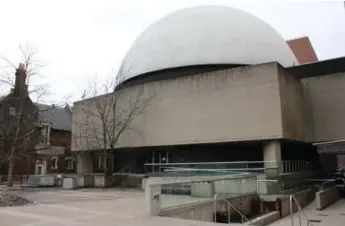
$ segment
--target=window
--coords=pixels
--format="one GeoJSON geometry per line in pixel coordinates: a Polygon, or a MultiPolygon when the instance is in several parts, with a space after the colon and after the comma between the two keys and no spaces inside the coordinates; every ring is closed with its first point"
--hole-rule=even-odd
{"type": "Polygon", "coordinates": [[[57,169],[58,167],[58,157],[54,156],[53,158],[52,156],[52,164],[51,168],[53,169],[57,169]]]}
{"type": "Polygon", "coordinates": [[[42,126],[41,131],[40,139],[39,140],[41,144],[50,144],[50,133],[51,125],[48,123],[41,123],[42,126]]]}
{"type": "Polygon", "coordinates": [[[65,168],[70,170],[73,169],[74,169],[74,165],[75,161],[73,157],[66,157],[65,160],[65,168]]]}
{"type": "Polygon", "coordinates": [[[9,115],[12,116],[16,116],[16,108],[12,106],[10,107],[9,108],[9,115]]]}
{"type": "Polygon", "coordinates": [[[98,169],[103,169],[101,170],[105,169],[106,163],[106,157],[104,156],[99,156],[98,159],[98,169]]]}
{"type": "MultiPolygon", "coordinates": [[[[106,156],[98,156],[98,166],[97,164],[98,169],[103,170],[106,168],[107,163],[106,156]]],[[[111,166],[110,166],[112,170],[114,167],[114,157],[113,156],[108,158],[111,158],[111,166]]]]}

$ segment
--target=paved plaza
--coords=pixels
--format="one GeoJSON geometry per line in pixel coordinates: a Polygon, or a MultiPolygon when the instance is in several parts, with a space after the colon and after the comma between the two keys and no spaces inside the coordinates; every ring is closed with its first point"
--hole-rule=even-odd
{"type": "Polygon", "coordinates": [[[18,191],[14,192],[31,200],[36,202],[36,204],[22,207],[6,207],[0,208],[0,226],[110,226],[155,225],[174,226],[178,225],[185,226],[196,226],[217,225],[213,223],[193,221],[188,221],[176,219],[159,217],[148,217],[144,197],[144,192],[135,190],[131,191],[123,191],[111,189],[85,189],[72,191],[68,190],[58,190],[50,189],[46,190],[32,191],[28,192],[18,191]]]}
{"type": "MultiPolygon", "coordinates": [[[[345,224],[345,199],[342,199],[337,202],[333,204],[325,209],[321,211],[319,211],[315,210],[315,206],[314,202],[305,208],[304,207],[304,212],[305,214],[311,222],[312,226],[344,226],[345,224]]],[[[287,217],[270,224],[270,226],[291,226],[291,217],[289,216],[287,217]]],[[[299,226],[299,218],[297,214],[295,214],[294,217],[294,226],[299,226]]],[[[302,225],[307,225],[305,218],[302,217],[302,225]]]]}
{"type": "MultiPolygon", "coordinates": [[[[114,226],[118,225],[124,226],[154,225],[174,226],[178,225],[185,226],[201,226],[220,225],[214,223],[174,219],[170,218],[156,217],[148,217],[144,197],[144,192],[136,190],[95,189],[85,189],[72,191],[68,190],[47,189],[45,190],[40,189],[32,191],[13,191],[11,192],[25,197],[37,203],[20,207],[4,207],[0,208],[0,226],[114,226]]],[[[322,211],[315,211],[313,203],[304,210],[310,219],[314,220],[313,225],[343,226],[345,221],[345,200],[341,200],[322,211]]],[[[288,217],[270,225],[291,226],[291,219],[288,217]]],[[[295,215],[295,225],[299,225],[297,217],[295,215]]],[[[230,224],[234,226],[239,224],[230,224]]]]}

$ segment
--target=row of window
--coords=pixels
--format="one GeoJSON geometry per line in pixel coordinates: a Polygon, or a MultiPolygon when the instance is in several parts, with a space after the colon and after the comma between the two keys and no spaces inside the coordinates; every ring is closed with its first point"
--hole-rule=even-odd
{"type": "MultiPolygon", "coordinates": [[[[65,163],[65,169],[69,169],[71,170],[75,168],[75,159],[72,157],[66,157],[65,160],[64,165],[65,163]]],[[[98,169],[103,170],[106,168],[107,164],[106,160],[106,156],[98,156],[97,167],[98,169]]],[[[53,156],[55,157],[52,157],[52,163],[51,168],[54,169],[58,169],[58,163],[59,159],[57,156],[53,156]]],[[[111,169],[115,168],[114,167],[114,157],[112,157],[111,164],[111,169]]]]}
{"type": "MultiPolygon", "coordinates": [[[[106,160],[106,156],[98,156],[97,168],[100,170],[104,170],[106,168],[107,162],[106,160]]],[[[112,170],[114,167],[114,157],[112,157],[111,164],[110,168],[111,167],[112,170]]]]}
{"type": "MultiPolygon", "coordinates": [[[[65,169],[72,170],[75,168],[75,159],[72,157],[66,157],[64,163],[64,165],[65,169]]],[[[54,169],[58,169],[58,161],[59,161],[58,157],[54,156],[53,158],[52,156],[52,163],[51,168],[54,169]]]]}
{"type": "Polygon", "coordinates": [[[42,127],[41,129],[41,133],[39,138],[39,142],[40,144],[44,144],[49,145],[50,143],[50,138],[51,124],[49,123],[41,123],[42,127]]]}
{"type": "MultiPolygon", "coordinates": [[[[51,124],[49,123],[41,123],[42,127],[41,129],[41,133],[39,139],[39,143],[41,144],[45,144],[49,145],[50,143],[50,136],[51,124]]],[[[9,115],[14,116],[16,116],[16,108],[12,106],[10,107],[9,108],[9,115]]]]}

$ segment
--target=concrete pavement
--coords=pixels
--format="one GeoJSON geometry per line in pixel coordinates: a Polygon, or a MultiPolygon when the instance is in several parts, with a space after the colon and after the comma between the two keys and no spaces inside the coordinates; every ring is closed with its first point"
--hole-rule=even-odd
{"type": "MultiPolygon", "coordinates": [[[[111,189],[86,189],[71,191],[72,190],[49,189],[43,190],[39,189],[31,191],[12,191],[12,192],[30,199],[38,204],[20,207],[6,207],[0,208],[0,226],[101,226],[114,226],[118,225],[135,226],[151,225],[164,226],[202,226],[221,225],[209,222],[190,221],[177,219],[158,217],[148,217],[144,197],[144,192],[135,190],[131,191],[122,191],[111,189]]],[[[341,200],[322,211],[315,211],[313,204],[308,206],[305,211],[308,218],[315,221],[312,225],[339,226],[343,226],[345,221],[345,200],[341,200]]],[[[291,218],[287,217],[270,225],[291,226],[291,218]]],[[[299,224],[297,216],[294,216],[295,220],[295,226],[299,224]]],[[[304,220],[303,225],[307,225],[304,220]]],[[[240,224],[230,224],[234,226],[240,224]]]]}
{"type": "MultiPolygon", "coordinates": [[[[345,199],[342,199],[337,202],[333,204],[325,209],[321,211],[319,211],[315,210],[315,206],[314,202],[305,208],[304,211],[306,215],[311,222],[312,225],[317,226],[344,226],[345,224],[345,199]]],[[[288,216],[271,224],[269,225],[272,226],[291,226],[291,218],[292,217],[288,216]]],[[[294,217],[294,224],[295,226],[299,225],[299,218],[297,214],[295,214],[294,217]]],[[[302,225],[307,225],[304,217],[302,217],[302,225]]]]}
{"type": "Polygon", "coordinates": [[[178,225],[185,226],[197,226],[216,225],[216,224],[207,222],[189,221],[169,218],[157,217],[149,217],[145,206],[144,193],[140,191],[132,191],[98,190],[91,189],[89,190],[78,190],[74,191],[60,190],[50,190],[34,192],[17,192],[17,193],[38,203],[34,205],[19,207],[6,207],[0,208],[0,226],[96,226],[112,226],[119,225],[137,226],[141,225],[174,226],[178,225]]]}

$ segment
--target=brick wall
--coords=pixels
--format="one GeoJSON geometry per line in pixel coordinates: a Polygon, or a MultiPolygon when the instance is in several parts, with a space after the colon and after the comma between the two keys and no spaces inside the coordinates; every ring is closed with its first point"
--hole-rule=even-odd
{"type": "Polygon", "coordinates": [[[308,37],[304,37],[296,39],[287,41],[288,44],[295,55],[297,59],[300,64],[315,62],[319,61],[318,60],[317,56],[310,41],[308,37]]]}

